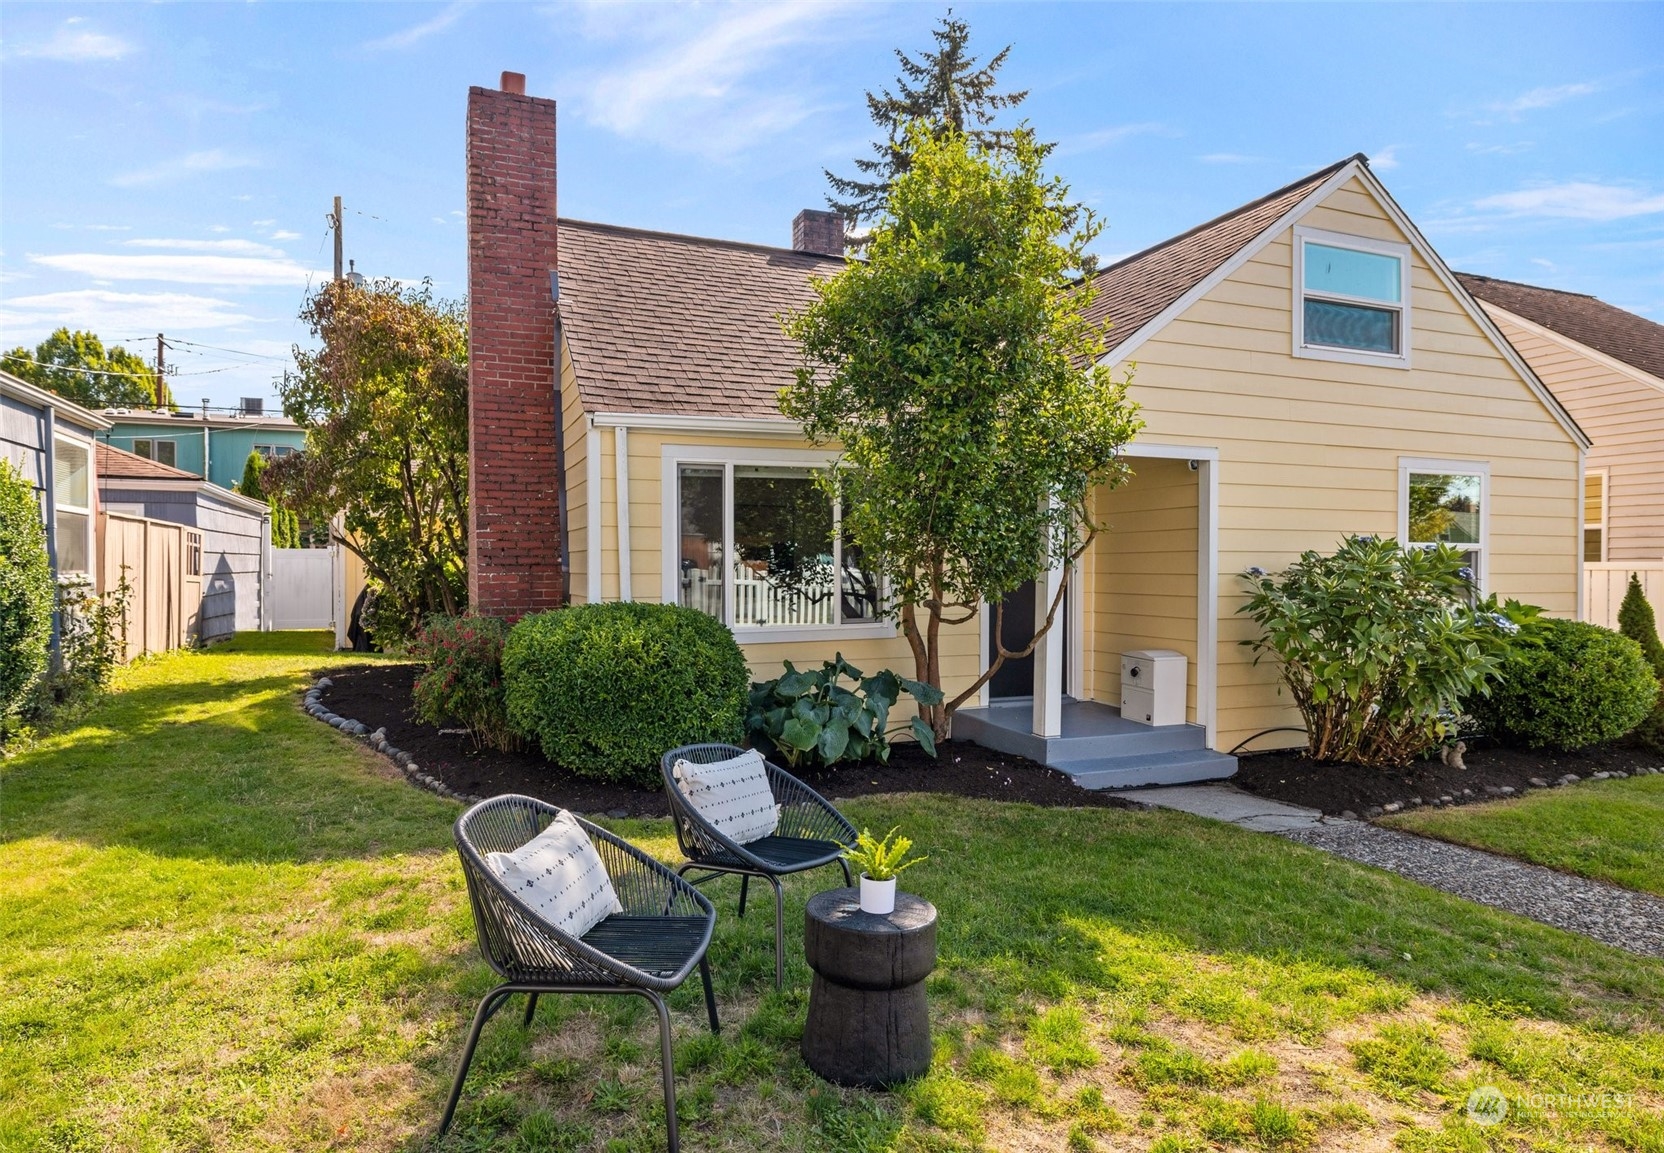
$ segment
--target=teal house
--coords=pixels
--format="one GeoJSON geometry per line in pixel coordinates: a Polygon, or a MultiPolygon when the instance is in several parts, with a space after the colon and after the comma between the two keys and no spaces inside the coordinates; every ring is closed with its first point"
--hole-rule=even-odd
{"type": "Polygon", "coordinates": [[[98,434],[99,440],[122,450],[192,474],[228,489],[240,483],[248,456],[255,451],[273,460],[301,450],[305,442],[305,431],[288,418],[279,414],[266,414],[245,402],[243,409],[216,413],[196,410],[154,411],[138,409],[106,409],[102,414],[112,425],[98,434]]]}

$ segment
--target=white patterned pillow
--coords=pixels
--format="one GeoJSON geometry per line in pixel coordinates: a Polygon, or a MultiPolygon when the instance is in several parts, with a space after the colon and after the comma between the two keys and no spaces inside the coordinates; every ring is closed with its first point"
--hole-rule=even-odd
{"type": "Polygon", "coordinates": [[[673,773],[688,804],[714,827],[735,842],[745,844],[770,835],[777,829],[780,809],[769,786],[763,756],[754,750],[728,760],[705,764],[696,764],[686,760],[678,760],[673,767],[673,773]]]}
{"type": "Polygon", "coordinates": [[[569,812],[562,810],[545,830],[511,853],[493,852],[486,855],[486,862],[513,894],[553,925],[572,936],[581,937],[609,915],[623,911],[605,867],[584,829],[569,812]]]}

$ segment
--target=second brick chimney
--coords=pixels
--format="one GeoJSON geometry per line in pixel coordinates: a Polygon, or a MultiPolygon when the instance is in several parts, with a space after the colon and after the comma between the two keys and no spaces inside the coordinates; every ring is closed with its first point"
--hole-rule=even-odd
{"type": "Polygon", "coordinates": [[[556,436],[556,321],[550,274],[557,269],[556,102],[525,95],[525,76],[505,71],[501,89],[470,88],[467,112],[467,177],[469,320],[469,595],[472,612],[513,619],[560,606],[564,591],[556,436]]]}
{"type": "Polygon", "coordinates": [[[792,248],[797,251],[816,253],[842,257],[845,252],[845,230],[843,217],[835,212],[806,209],[799,212],[792,222],[792,248]]]}

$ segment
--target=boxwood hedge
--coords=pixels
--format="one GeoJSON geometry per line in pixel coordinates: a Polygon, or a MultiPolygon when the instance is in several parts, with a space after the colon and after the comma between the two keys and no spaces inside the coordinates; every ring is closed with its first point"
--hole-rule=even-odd
{"type": "Polygon", "coordinates": [[[1637,642],[1600,626],[1567,620],[1540,621],[1540,644],[1513,647],[1498,673],[1498,682],[1488,696],[1469,699],[1467,709],[1492,735],[1505,742],[1535,749],[1571,750],[1619,739],[1637,728],[1658,699],[1659,685],[1637,642]]]}

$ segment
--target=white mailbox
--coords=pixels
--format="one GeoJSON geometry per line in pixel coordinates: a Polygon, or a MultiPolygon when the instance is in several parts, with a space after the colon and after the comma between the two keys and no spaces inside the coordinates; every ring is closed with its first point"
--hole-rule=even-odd
{"type": "Polygon", "coordinates": [[[1154,726],[1185,724],[1187,691],[1186,678],[1186,656],[1174,650],[1152,649],[1126,652],[1121,655],[1121,716],[1125,719],[1154,726]]]}

